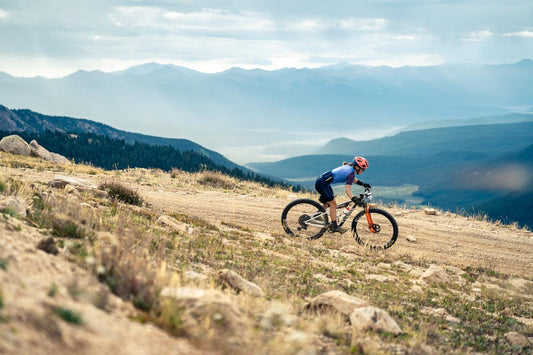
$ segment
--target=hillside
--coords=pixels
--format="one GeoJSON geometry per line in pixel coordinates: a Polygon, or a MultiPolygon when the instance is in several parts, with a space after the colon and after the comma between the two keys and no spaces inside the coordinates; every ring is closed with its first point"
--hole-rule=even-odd
{"type": "Polygon", "coordinates": [[[404,209],[399,206],[381,206],[393,214],[401,228],[398,242],[386,252],[372,252],[357,245],[348,233],[341,236],[326,235],[317,241],[295,240],[283,235],[279,220],[282,208],[294,198],[317,196],[298,194],[242,181],[211,172],[191,173],[141,169],[108,171],[84,165],[62,165],[0,152],[0,352],[72,354],[200,353],[265,354],[321,353],[400,354],[531,353],[533,340],[533,283],[532,274],[533,234],[528,230],[438,211],[435,215],[420,209],[404,209]]]}
{"type": "Polygon", "coordinates": [[[321,148],[314,154],[341,154],[354,155],[356,151],[358,155],[424,156],[423,157],[447,151],[465,151],[488,154],[495,156],[523,149],[530,144],[533,133],[533,122],[524,122],[520,123],[494,124],[447,127],[401,132],[393,136],[366,141],[355,141],[345,138],[334,139],[321,148]]]}
{"type": "Polygon", "coordinates": [[[204,155],[212,160],[217,164],[222,165],[230,169],[238,167],[243,170],[247,169],[237,165],[215,151],[209,150],[187,139],[179,139],[159,137],[130,132],[119,130],[104,124],[90,120],[59,116],[53,116],[45,115],[25,109],[17,109],[11,110],[4,106],[0,105],[0,131],[16,132],[43,133],[48,130],[49,131],[65,133],[90,133],[107,136],[114,139],[121,139],[130,144],[137,142],[153,145],[166,146],[170,146],[182,152],[187,151],[193,151],[204,155]]]}

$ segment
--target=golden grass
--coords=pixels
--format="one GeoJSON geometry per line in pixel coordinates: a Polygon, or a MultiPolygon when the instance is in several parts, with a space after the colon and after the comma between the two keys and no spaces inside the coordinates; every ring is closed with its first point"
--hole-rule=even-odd
{"type": "MultiPolygon", "coordinates": [[[[386,253],[376,253],[355,248],[340,253],[341,244],[333,239],[317,243],[290,240],[281,235],[268,240],[258,240],[247,227],[228,222],[224,224],[236,230],[229,232],[221,230],[206,221],[183,214],[169,214],[178,221],[195,227],[194,236],[159,226],[155,222],[161,213],[156,207],[131,206],[90,191],[76,196],[56,189],[49,193],[45,182],[29,181],[10,175],[9,167],[31,169],[35,171],[60,171],[75,174],[97,174],[103,178],[113,174],[130,186],[160,186],[201,191],[216,189],[235,193],[286,199],[315,197],[310,194],[298,194],[209,172],[187,173],[175,169],[169,173],[154,169],[133,169],[109,172],[86,166],[55,165],[35,158],[21,158],[0,152],[0,194],[15,195],[27,201],[31,211],[26,221],[41,228],[43,234],[53,234],[56,221],[75,221],[75,227],[58,238],[58,246],[66,249],[71,260],[94,271],[95,276],[114,293],[137,307],[139,313],[131,317],[141,321],[150,321],[175,336],[186,337],[201,349],[241,353],[254,349],[266,354],[290,354],[317,349],[316,339],[322,339],[322,346],[339,353],[387,349],[386,344],[417,352],[430,347],[446,353],[469,351],[504,352],[510,349],[504,342],[490,338],[496,328],[497,334],[511,330],[526,332],[526,327],[505,317],[497,318],[492,315],[505,308],[522,317],[530,317],[532,302],[524,295],[485,293],[485,298],[464,299],[457,294],[468,280],[459,280],[448,289],[429,289],[420,295],[412,292],[412,275],[393,263],[401,261],[410,268],[419,270],[430,263],[425,260],[413,260],[412,256],[386,253]],[[362,334],[362,338],[354,337],[345,319],[335,314],[310,315],[300,312],[308,299],[333,289],[337,289],[369,299],[373,305],[386,309],[407,333],[403,336],[394,338],[385,334],[362,334]],[[167,287],[203,287],[226,292],[242,312],[247,336],[220,336],[228,331],[216,313],[192,323],[183,308],[159,296],[160,289],[167,287]],[[263,288],[267,298],[256,298],[224,290],[216,275],[222,268],[229,268],[263,288]],[[449,313],[462,319],[462,323],[454,328],[442,327],[443,320],[418,313],[421,307],[446,308],[449,313]],[[205,280],[200,282],[184,277],[188,269],[204,273],[205,280]],[[379,281],[364,278],[369,273],[393,276],[389,281],[379,281]]],[[[472,282],[484,276],[504,279],[488,261],[487,268],[468,274],[472,282]]],[[[105,292],[93,296],[93,305],[105,309],[107,302],[105,292]]],[[[70,295],[75,298],[75,284],[70,295]]]]}

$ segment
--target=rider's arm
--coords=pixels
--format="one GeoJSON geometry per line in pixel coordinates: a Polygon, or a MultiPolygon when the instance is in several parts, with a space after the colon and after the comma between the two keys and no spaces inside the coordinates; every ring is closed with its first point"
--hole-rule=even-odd
{"type": "Polygon", "coordinates": [[[353,198],[353,194],[351,189],[352,185],[350,184],[346,184],[345,187],[345,192],[347,196],[348,196],[350,200],[351,199],[353,198]]]}

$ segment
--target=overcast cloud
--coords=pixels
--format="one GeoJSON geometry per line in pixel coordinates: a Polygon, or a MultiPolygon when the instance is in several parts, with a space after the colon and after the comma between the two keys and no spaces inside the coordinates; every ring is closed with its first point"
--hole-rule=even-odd
{"type": "Polygon", "coordinates": [[[215,72],[233,67],[273,69],[284,67],[314,67],[341,62],[374,65],[432,65],[450,62],[482,64],[509,63],[533,57],[533,2],[510,0],[441,1],[437,0],[404,1],[400,0],[344,0],[332,2],[313,1],[200,0],[0,0],[0,70],[18,76],[63,76],[79,69],[112,71],[147,62],[171,63],[206,72],[215,72]]]}

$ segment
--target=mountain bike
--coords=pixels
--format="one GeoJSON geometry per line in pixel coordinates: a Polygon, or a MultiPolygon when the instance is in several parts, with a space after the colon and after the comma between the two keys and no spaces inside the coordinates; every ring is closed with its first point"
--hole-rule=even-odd
{"type": "MultiPolygon", "coordinates": [[[[396,242],[398,235],[398,225],[394,217],[384,210],[370,206],[373,196],[371,191],[368,187],[354,202],[350,200],[337,205],[337,222],[340,228],[357,208],[362,206],[363,210],[356,214],[351,224],[351,230],[355,239],[360,245],[374,249],[388,249],[396,242]]],[[[309,240],[315,240],[321,237],[327,231],[329,224],[329,208],[325,209],[322,204],[314,200],[308,199],[298,199],[288,204],[284,209],[281,216],[281,222],[284,230],[289,236],[298,237],[304,237],[309,240]]]]}

